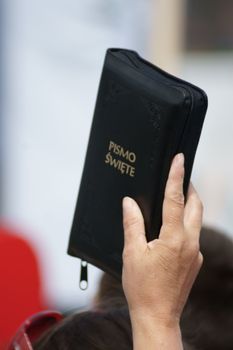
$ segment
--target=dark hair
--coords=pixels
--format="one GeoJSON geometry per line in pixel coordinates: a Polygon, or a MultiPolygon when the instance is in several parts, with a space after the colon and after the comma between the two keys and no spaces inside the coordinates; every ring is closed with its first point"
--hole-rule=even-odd
{"type": "Polygon", "coordinates": [[[200,241],[200,249],[204,257],[204,263],[191,291],[190,295],[185,307],[182,317],[181,326],[183,337],[192,345],[197,349],[208,350],[231,350],[233,347],[233,242],[228,236],[215,229],[211,228],[203,227],[201,232],[200,241]]]}
{"type": "Polygon", "coordinates": [[[121,281],[112,276],[107,273],[104,273],[101,277],[97,294],[95,298],[95,304],[96,308],[100,309],[105,310],[109,308],[127,307],[128,306],[124,293],[121,281]]]}
{"type": "Polygon", "coordinates": [[[123,307],[121,308],[103,311],[88,311],[79,313],[69,316],[56,326],[48,333],[41,338],[33,348],[36,350],[93,350],[128,350],[133,349],[132,341],[131,326],[129,315],[127,308],[123,307]]]}

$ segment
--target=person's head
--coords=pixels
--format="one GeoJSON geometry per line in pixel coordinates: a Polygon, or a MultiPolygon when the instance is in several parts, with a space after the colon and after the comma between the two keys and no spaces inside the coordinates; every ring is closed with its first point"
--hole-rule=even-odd
{"type": "Polygon", "coordinates": [[[116,308],[123,307],[123,306],[127,307],[127,302],[124,293],[121,281],[119,280],[107,273],[103,273],[102,277],[101,277],[98,290],[94,301],[95,303],[95,307],[99,309],[100,308],[101,309],[116,308]]]}
{"type": "Polygon", "coordinates": [[[200,249],[204,257],[204,263],[191,291],[189,298],[183,313],[181,325],[184,338],[198,349],[207,350],[232,349],[233,339],[233,243],[231,239],[223,233],[215,229],[203,227],[201,232],[200,241],[200,249]]]}
{"type": "Polygon", "coordinates": [[[131,325],[127,308],[123,307],[119,308],[108,308],[108,310],[88,311],[75,314],[67,317],[45,335],[34,345],[33,349],[38,350],[75,350],[79,349],[92,350],[128,350],[133,349],[131,330],[131,325]]]}

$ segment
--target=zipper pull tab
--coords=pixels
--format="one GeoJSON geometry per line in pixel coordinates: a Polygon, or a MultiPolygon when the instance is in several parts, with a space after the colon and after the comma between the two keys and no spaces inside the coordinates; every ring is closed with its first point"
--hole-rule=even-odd
{"type": "Polygon", "coordinates": [[[88,265],[86,261],[82,260],[81,259],[80,272],[80,277],[79,286],[81,290],[86,290],[88,287],[88,265]]]}

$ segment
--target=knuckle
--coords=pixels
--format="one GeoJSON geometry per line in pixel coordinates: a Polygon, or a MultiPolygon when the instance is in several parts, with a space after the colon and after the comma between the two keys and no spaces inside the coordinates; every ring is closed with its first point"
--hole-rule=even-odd
{"type": "Polygon", "coordinates": [[[198,258],[198,263],[199,267],[201,267],[203,263],[204,259],[203,254],[200,252],[199,251],[198,258]]]}
{"type": "Polygon", "coordinates": [[[132,227],[137,225],[138,223],[138,218],[135,216],[132,216],[124,218],[123,223],[126,230],[132,227]]]}
{"type": "Polygon", "coordinates": [[[179,239],[175,239],[171,240],[169,246],[170,250],[174,252],[174,253],[179,255],[182,252],[185,245],[185,239],[181,237],[179,239]]]}
{"type": "Polygon", "coordinates": [[[166,196],[168,201],[172,204],[181,208],[184,206],[184,196],[181,192],[177,191],[175,191],[170,193],[166,196]]]}
{"type": "Polygon", "coordinates": [[[198,256],[199,252],[199,243],[197,242],[189,242],[187,238],[188,237],[183,236],[179,237],[179,238],[171,240],[169,247],[171,248],[169,249],[175,253],[173,254],[180,255],[181,255],[189,259],[193,259],[193,258],[198,256]]]}
{"type": "Polygon", "coordinates": [[[188,247],[188,251],[191,256],[196,256],[199,252],[200,247],[199,242],[190,242],[188,247]]]}
{"type": "Polygon", "coordinates": [[[167,213],[166,218],[166,225],[172,228],[175,226],[176,226],[181,223],[181,219],[179,215],[177,215],[171,211],[172,212],[167,213]]]}
{"type": "Polygon", "coordinates": [[[200,234],[200,232],[202,224],[202,215],[197,215],[193,220],[192,225],[192,229],[194,233],[195,231],[196,236],[200,234]]]}

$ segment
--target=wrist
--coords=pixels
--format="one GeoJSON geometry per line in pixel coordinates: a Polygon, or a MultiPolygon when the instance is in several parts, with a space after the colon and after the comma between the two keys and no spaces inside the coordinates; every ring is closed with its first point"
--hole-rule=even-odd
{"type": "Polygon", "coordinates": [[[175,320],[166,318],[156,317],[152,317],[142,313],[139,315],[130,313],[132,328],[134,348],[136,350],[146,349],[149,350],[154,349],[152,350],[162,349],[166,350],[168,349],[179,350],[183,349],[181,333],[179,323],[175,320]]]}
{"type": "Polygon", "coordinates": [[[130,318],[133,326],[134,323],[135,325],[139,324],[143,327],[143,324],[149,324],[149,323],[159,328],[168,329],[179,329],[180,319],[180,317],[176,315],[156,313],[152,313],[145,310],[140,310],[134,311],[130,310],[130,318]]]}

